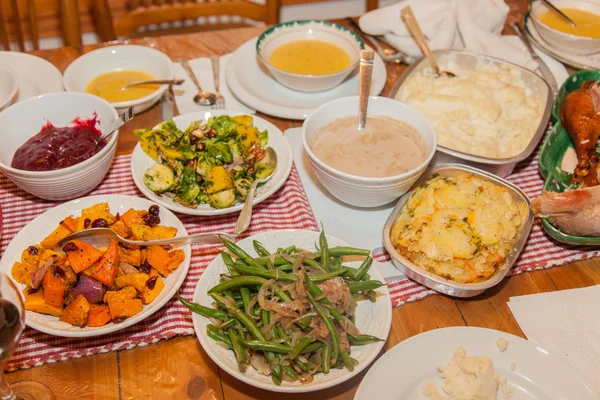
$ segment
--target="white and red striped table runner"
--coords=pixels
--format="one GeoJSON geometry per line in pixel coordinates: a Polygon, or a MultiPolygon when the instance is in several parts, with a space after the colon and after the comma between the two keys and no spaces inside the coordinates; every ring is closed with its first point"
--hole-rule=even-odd
{"type": "MultiPolygon", "coordinates": [[[[65,338],[52,336],[27,328],[18,349],[4,367],[8,370],[23,368],[105,352],[141,346],[178,335],[193,335],[193,327],[189,311],[173,298],[163,308],[142,322],[113,334],[92,338],[65,338]]],[[[284,187],[270,198],[256,207],[249,235],[262,231],[289,228],[318,230],[317,225],[295,167],[284,187]]],[[[17,188],[4,176],[0,174],[0,199],[4,216],[0,256],[12,238],[24,226],[35,217],[59,203],[38,199],[17,188]]],[[[541,228],[540,224],[536,222],[530,238],[513,274],[531,270],[545,268],[599,255],[598,251],[562,245],[550,240],[541,228]]],[[[136,188],[130,176],[130,155],[117,157],[108,175],[101,185],[89,195],[114,193],[138,196],[143,196],[136,188]]],[[[198,280],[207,265],[218,253],[215,249],[194,248],[191,266],[180,291],[186,298],[191,299],[198,280]]],[[[179,216],[190,234],[213,230],[232,231],[238,214],[211,217],[179,216]]],[[[393,305],[397,306],[436,293],[408,279],[404,278],[389,283],[393,305]]],[[[536,156],[527,161],[509,179],[531,196],[536,196],[541,191],[542,181],[537,171],[536,156]]],[[[374,256],[380,261],[389,260],[387,254],[379,253],[374,256]]]]}

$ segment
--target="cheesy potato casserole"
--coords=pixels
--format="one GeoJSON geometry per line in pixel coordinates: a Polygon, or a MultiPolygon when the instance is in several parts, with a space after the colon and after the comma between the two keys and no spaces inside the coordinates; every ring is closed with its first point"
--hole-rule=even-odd
{"type": "Polygon", "coordinates": [[[452,177],[436,176],[415,189],[401,210],[391,230],[391,240],[398,252],[416,264],[444,278],[463,283],[473,283],[483,281],[489,278],[502,266],[517,240],[519,231],[523,223],[527,220],[528,208],[524,201],[515,201],[506,187],[500,186],[469,173],[464,172],[452,177]]]}
{"type": "Polygon", "coordinates": [[[401,87],[395,98],[414,107],[423,113],[433,125],[438,136],[438,144],[444,147],[473,155],[491,158],[509,158],[517,155],[525,149],[538,129],[543,113],[543,103],[523,82],[518,69],[506,65],[485,67],[480,70],[458,70],[450,65],[441,69],[456,72],[457,77],[437,77],[425,74],[409,78],[401,87]]]}

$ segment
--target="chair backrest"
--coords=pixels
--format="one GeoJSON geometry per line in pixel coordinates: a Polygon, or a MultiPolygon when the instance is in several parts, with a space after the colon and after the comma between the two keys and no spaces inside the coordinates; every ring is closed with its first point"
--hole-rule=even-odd
{"type": "Polygon", "coordinates": [[[107,0],[93,0],[94,11],[97,29],[103,40],[111,40],[119,36],[132,37],[139,36],[138,32],[141,27],[192,20],[203,17],[231,15],[271,24],[279,22],[280,0],[266,0],[264,4],[259,4],[246,0],[126,0],[126,14],[113,21],[112,33],[111,28],[106,26],[107,21],[111,20],[109,4],[107,0]],[[110,37],[111,33],[115,37],[110,37]]]}
{"type": "MultiPolygon", "coordinates": [[[[35,4],[35,0],[17,1],[19,0],[0,0],[0,42],[4,50],[10,50],[10,42],[16,42],[19,51],[26,51],[25,42],[30,39],[34,50],[39,49],[40,40],[38,26],[38,21],[35,4]]],[[[64,39],[66,46],[82,46],[81,27],[79,19],[78,5],[76,0],[59,0],[59,11],[64,39]]]]}
{"type": "Polygon", "coordinates": [[[371,11],[377,8],[378,8],[379,2],[378,0],[366,0],[366,9],[367,11],[371,11]]]}

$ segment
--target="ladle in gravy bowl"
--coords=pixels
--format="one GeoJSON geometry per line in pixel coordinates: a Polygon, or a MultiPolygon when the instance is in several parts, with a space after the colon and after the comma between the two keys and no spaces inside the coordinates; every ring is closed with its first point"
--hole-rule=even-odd
{"type": "MultiPolygon", "coordinates": [[[[390,203],[406,193],[426,169],[432,159],[436,149],[437,143],[435,130],[425,116],[415,109],[393,99],[373,96],[369,98],[369,117],[388,117],[408,124],[415,128],[421,136],[423,144],[423,160],[416,167],[397,175],[381,177],[367,177],[355,175],[341,171],[332,167],[319,158],[312,149],[316,133],[323,127],[334,121],[347,117],[357,117],[356,112],[359,105],[359,96],[354,96],[334,100],[321,106],[312,112],[304,122],[302,129],[302,141],[310,163],[317,177],[324,187],[334,196],[341,201],[350,205],[360,207],[376,207],[390,203]]],[[[340,142],[345,140],[341,137],[340,142]]]]}

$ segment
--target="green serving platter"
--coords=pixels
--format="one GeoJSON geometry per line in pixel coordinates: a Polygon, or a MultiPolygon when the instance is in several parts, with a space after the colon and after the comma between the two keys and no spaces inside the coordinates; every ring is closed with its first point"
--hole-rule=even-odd
{"type": "MultiPolygon", "coordinates": [[[[540,172],[545,179],[543,189],[547,191],[560,192],[564,192],[567,188],[572,187],[571,174],[565,172],[561,169],[561,165],[564,155],[568,148],[574,148],[573,143],[568,133],[560,122],[560,109],[564,100],[569,93],[579,88],[583,82],[589,80],[600,81],[600,70],[583,70],[574,73],[566,80],[557,93],[552,109],[552,113],[554,125],[544,141],[541,150],[538,162],[540,172]]],[[[556,228],[546,218],[541,218],[542,225],[546,232],[555,239],[563,243],[577,245],[600,245],[600,237],[587,237],[567,235],[556,228]]]]}

